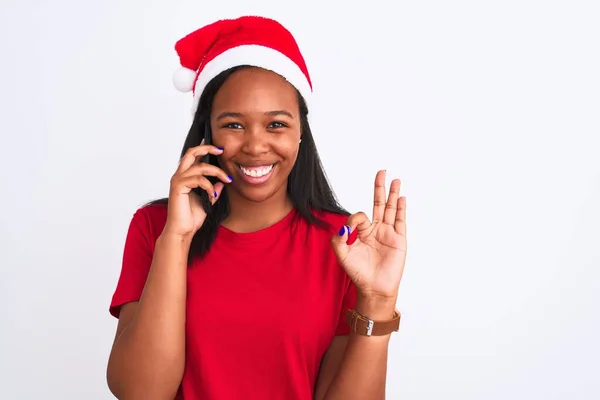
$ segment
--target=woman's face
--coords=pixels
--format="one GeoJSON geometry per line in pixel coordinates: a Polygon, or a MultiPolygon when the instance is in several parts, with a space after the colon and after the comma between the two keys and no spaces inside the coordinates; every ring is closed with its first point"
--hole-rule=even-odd
{"type": "Polygon", "coordinates": [[[246,199],[258,202],[269,198],[275,194],[286,190],[288,176],[297,158],[301,133],[299,107],[296,89],[280,76],[272,72],[257,68],[245,68],[233,73],[221,87],[214,98],[211,116],[211,127],[213,144],[224,149],[219,161],[222,168],[234,179],[228,186],[246,199]]]}

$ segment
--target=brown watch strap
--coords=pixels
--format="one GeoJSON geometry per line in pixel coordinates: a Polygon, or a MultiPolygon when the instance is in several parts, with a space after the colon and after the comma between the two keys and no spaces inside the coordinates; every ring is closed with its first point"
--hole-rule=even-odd
{"type": "Polygon", "coordinates": [[[399,330],[401,314],[396,310],[392,319],[385,321],[373,321],[363,316],[355,310],[347,310],[346,315],[347,321],[351,329],[351,331],[364,336],[383,336],[399,330]]]}

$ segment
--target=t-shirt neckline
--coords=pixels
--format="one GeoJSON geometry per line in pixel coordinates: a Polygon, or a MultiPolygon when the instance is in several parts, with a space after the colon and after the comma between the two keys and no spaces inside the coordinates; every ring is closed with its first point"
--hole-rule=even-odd
{"type": "Polygon", "coordinates": [[[243,233],[236,232],[222,225],[218,229],[217,237],[233,244],[250,244],[259,242],[270,241],[278,238],[283,231],[291,226],[293,219],[297,213],[296,209],[292,208],[290,212],[280,220],[269,226],[259,230],[251,232],[243,233]]]}

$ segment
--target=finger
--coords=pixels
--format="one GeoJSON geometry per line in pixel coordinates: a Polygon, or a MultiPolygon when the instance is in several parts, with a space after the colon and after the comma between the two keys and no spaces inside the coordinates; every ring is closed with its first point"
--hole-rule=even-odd
{"type": "Polygon", "coordinates": [[[232,183],[232,177],[227,174],[224,170],[214,165],[203,163],[199,164],[195,164],[180,174],[182,178],[196,175],[209,176],[217,177],[217,178],[226,183],[232,183]]]}
{"type": "Polygon", "coordinates": [[[196,188],[200,188],[207,192],[210,201],[212,202],[217,198],[219,193],[216,191],[215,186],[205,177],[200,175],[196,175],[180,179],[175,185],[175,189],[178,193],[182,193],[186,194],[191,192],[192,189],[196,188]]]}
{"type": "Polygon", "coordinates": [[[380,170],[376,175],[374,189],[373,217],[373,222],[378,222],[383,220],[386,201],[385,180],[386,174],[386,170],[380,170]]]}
{"type": "Polygon", "coordinates": [[[189,168],[195,163],[197,158],[204,156],[208,154],[217,155],[222,155],[223,149],[210,145],[198,145],[200,146],[193,147],[187,150],[183,157],[181,159],[177,172],[185,171],[189,168]]]}
{"type": "Polygon", "coordinates": [[[395,218],[394,227],[395,231],[401,235],[406,236],[406,197],[400,197],[397,201],[397,210],[395,218]]]}
{"type": "Polygon", "coordinates": [[[349,249],[348,241],[351,229],[348,225],[343,225],[340,229],[337,234],[333,235],[331,239],[331,243],[335,254],[340,262],[345,259],[349,249]]]}
{"type": "Polygon", "coordinates": [[[222,192],[224,188],[224,184],[222,182],[218,182],[214,184],[214,192],[215,196],[213,197],[208,196],[212,206],[213,205],[214,205],[217,200],[221,197],[222,192]]]}
{"type": "Polygon", "coordinates": [[[349,216],[346,222],[332,238],[331,241],[333,247],[336,254],[340,260],[344,259],[348,251],[349,247],[353,244],[356,239],[356,232],[369,228],[371,224],[367,216],[364,212],[359,212],[349,216]]]}
{"type": "Polygon", "coordinates": [[[363,212],[360,212],[353,214],[348,217],[346,225],[350,228],[350,233],[355,231],[363,231],[370,228],[372,224],[367,215],[363,212]]]}
{"type": "Polygon", "coordinates": [[[399,179],[394,179],[391,183],[390,190],[386,205],[385,210],[383,221],[385,224],[394,225],[396,218],[397,210],[397,206],[400,190],[401,183],[399,179]]]}

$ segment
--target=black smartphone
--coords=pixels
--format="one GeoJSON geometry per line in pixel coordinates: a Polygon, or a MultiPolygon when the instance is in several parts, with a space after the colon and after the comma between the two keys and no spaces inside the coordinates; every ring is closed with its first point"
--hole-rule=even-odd
{"type": "MultiPolygon", "coordinates": [[[[208,119],[205,124],[204,135],[204,144],[207,145],[212,145],[212,138],[211,131],[210,122],[208,119]]],[[[208,154],[202,158],[202,162],[210,164],[210,154],[208,154]]]]}
{"type": "MultiPolygon", "coordinates": [[[[211,206],[209,198],[205,190],[198,187],[191,190],[200,197],[204,208],[208,215],[211,209],[211,206]]],[[[204,128],[204,135],[203,139],[204,141],[203,145],[212,145],[212,140],[210,126],[210,121],[207,121],[204,128]]],[[[216,165],[216,159],[211,159],[212,155],[208,154],[200,158],[200,162],[210,164],[212,160],[216,165]]],[[[206,177],[213,185],[216,181],[216,177],[206,176],[206,177]]]]}

